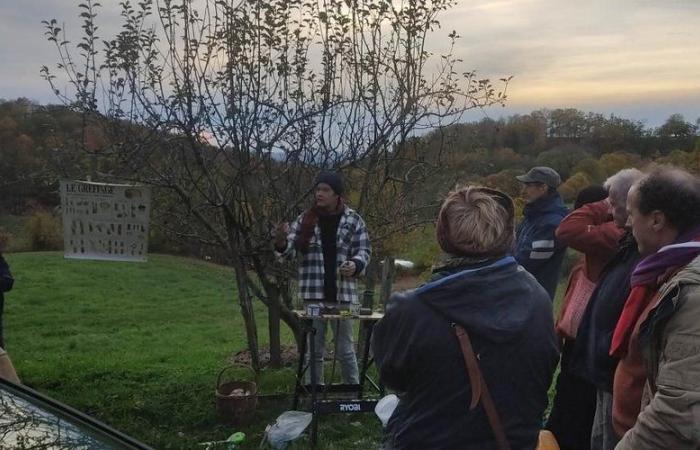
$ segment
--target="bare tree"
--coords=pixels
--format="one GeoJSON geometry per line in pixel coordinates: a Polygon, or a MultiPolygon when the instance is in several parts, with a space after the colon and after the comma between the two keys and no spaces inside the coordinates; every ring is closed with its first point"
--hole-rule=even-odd
{"type": "Polygon", "coordinates": [[[251,298],[257,297],[269,308],[272,364],[279,362],[279,317],[299,335],[299,325],[290,310],[289,280],[293,273],[274,259],[270,234],[273,225],[300,212],[314,173],[320,166],[344,170],[352,189],[350,201],[366,217],[373,237],[386,236],[397,230],[410,228],[421,216],[421,205],[415,205],[415,188],[440,165],[422,161],[415,135],[459,120],[465,110],[505,101],[506,78],[497,91],[488,80],[479,80],[473,72],[457,72],[460,61],[451,54],[457,33],[449,34],[445,54],[435,55],[425,49],[429,38],[440,27],[436,17],[453,5],[451,0],[383,0],[156,0],[121,3],[122,30],[110,39],[97,37],[97,2],[87,0],[78,6],[83,21],[81,42],[71,45],[56,20],[46,21],[46,36],[57,48],[60,79],[45,65],[41,72],[59,98],[84,114],[87,123],[100,124],[111,145],[101,156],[130,167],[133,179],[166,190],[157,207],[165,226],[179,236],[222,249],[234,269],[241,311],[245,320],[249,347],[257,369],[257,335],[251,298]],[[64,91],[60,80],[65,79],[69,88],[64,91]]]}

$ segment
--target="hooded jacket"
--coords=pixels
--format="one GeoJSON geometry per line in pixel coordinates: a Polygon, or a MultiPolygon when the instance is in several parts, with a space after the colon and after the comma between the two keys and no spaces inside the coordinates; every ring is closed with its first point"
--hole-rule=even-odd
{"type": "Polygon", "coordinates": [[[568,211],[559,194],[555,193],[540,198],[533,202],[525,205],[523,213],[525,217],[518,227],[515,258],[526,270],[532,274],[545,289],[552,300],[556,291],[566,247],[556,238],[555,233],[563,218],[567,215],[568,211]]]}
{"type": "Polygon", "coordinates": [[[695,450],[700,448],[700,257],[697,257],[668,281],[660,288],[658,298],[641,324],[639,341],[647,368],[647,387],[641,411],[633,428],[624,435],[616,450],[650,450],[654,449],[695,450]]]}
{"type": "Polygon", "coordinates": [[[536,448],[543,414],[548,402],[547,393],[558,357],[550,300],[547,294],[531,275],[520,267],[511,256],[478,266],[464,266],[439,274],[439,279],[412,291],[393,294],[388,303],[385,317],[374,327],[373,350],[383,383],[398,393],[400,401],[387,425],[388,449],[442,449],[487,450],[496,448],[495,438],[481,404],[473,410],[469,409],[471,391],[463,357],[452,323],[462,325],[469,334],[483,374],[513,450],[536,448]]]}

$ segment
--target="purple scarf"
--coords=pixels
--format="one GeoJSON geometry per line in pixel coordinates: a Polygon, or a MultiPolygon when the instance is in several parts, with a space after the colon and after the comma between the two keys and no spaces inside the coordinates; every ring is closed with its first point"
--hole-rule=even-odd
{"type": "Polygon", "coordinates": [[[700,254],[700,226],[693,229],[680,235],[673,244],[663,247],[657,252],[647,256],[639,262],[631,276],[631,287],[643,285],[656,285],[659,278],[663,275],[670,269],[682,267],[686,265],[700,254]]]}

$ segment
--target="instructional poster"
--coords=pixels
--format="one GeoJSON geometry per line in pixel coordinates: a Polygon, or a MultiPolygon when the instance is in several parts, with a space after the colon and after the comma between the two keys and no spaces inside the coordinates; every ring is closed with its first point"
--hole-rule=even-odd
{"type": "Polygon", "coordinates": [[[147,256],[151,195],[149,187],[137,185],[122,185],[77,181],[65,181],[61,182],[61,198],[64,235],[64,254],[65,258],[129,261],[146,261],[147,256]]]}

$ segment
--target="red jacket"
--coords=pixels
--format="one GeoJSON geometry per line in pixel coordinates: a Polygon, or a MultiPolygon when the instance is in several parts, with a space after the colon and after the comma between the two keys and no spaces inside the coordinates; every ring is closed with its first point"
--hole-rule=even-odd
{"type": "Polygon", "coordinates": [[[556,237],[561,243],[574,249],[584,254],[584,261],[587,278],[596,283],[604,266],[614,255],[618,246],[618,242],[625,231],[613,223],[608,200],[603,200],[598,202],[587,204],[573,211],[562,220],[556,231],[556,237]]]}

